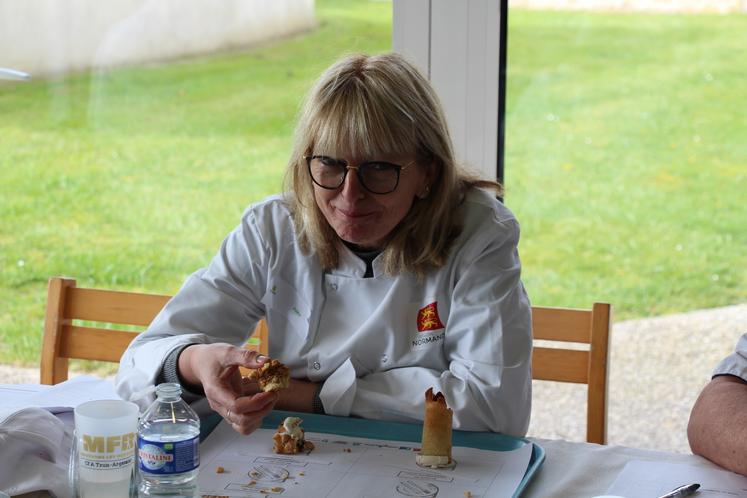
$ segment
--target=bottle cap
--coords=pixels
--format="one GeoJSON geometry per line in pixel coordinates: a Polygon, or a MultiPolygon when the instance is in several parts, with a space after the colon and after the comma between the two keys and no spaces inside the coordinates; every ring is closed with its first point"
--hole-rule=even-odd
{"type": "Polygon", "coordinates": [[[160,383],[156,388],[156,395],[160,398],[177,398],[181,396],[182,390],[181,386],[177,383],[160,383]]]}

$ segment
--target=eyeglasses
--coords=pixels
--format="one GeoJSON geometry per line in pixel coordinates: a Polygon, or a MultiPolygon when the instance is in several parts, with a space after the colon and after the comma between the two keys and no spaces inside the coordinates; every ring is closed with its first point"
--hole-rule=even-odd
{"type": "Polygon", "coordinates": [[[355,170],[358,179],[363,187],[368,191],[375,194],[387,194],[396,190],[400,177],[400,173],[416,161],[412,161],[403,166],[383,161],[371,161],[362,163],[356,166],[350,165],[344,160],[321,155],[304,156],[313,182],[321,188],[332,190],[337,189],[343,184],[349,170],[355,170]]]}

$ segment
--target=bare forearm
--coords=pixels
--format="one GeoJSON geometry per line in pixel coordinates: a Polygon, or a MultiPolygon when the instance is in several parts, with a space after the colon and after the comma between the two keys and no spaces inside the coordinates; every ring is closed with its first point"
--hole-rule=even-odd
{"type": "Polygon", "coordinates": [[[715,378],[706,386],[693,407],[688,427],[688,437],[693,453],[703,456],[723,467],[747,476],[747,383],[733,376],[721,376],[715,378]]]}
{"type": "Polygon", "coordinates": [[[197,345],[193,345],[185,348],[178,357],[178,373],[181,379],[190,385],[195,386],[201,386],[201,381],[196,375],[192,368],[192,357],[196,350],[197,345]]]}
{"type": "Polygon", "coordinates": [[[294,379],[291,379],[289,388],[279,392],[280,398],[274,407],[284,410],[304,412],[313,412],[313,400],[318,384],[313,382],[294,379]]]}

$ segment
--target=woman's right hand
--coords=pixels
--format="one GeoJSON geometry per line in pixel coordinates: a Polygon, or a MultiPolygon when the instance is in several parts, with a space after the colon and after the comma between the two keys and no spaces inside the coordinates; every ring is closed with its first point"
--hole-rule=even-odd
{"type": "Polygon", "coordinates": [[[261,392],[251,395],[246,395],[246,389],[238,366],[255,369],[263,365],[269,358],[256,352],[224,343],[215,344],[197,344],[189,346],[183,350],[179,357],[178,363],[179,375],[188,384],[202,386],[211,408],[225,418],[237,432],[246,435],[260,427],[262,420],[273,408],[278,399],[277,392],[261,392]]]}

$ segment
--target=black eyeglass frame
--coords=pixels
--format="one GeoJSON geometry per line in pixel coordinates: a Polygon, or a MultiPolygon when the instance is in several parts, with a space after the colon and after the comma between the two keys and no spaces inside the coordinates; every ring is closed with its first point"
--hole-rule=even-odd
{"type": "Polygon", "coordinates": [[[368,192],[378,195],[383,195],[391,193],[395,191],[399,184],[401,172],[416,162],[415,160],[411,161],[403,166],[385,161],[368,161],[355,165],[348,164],[347,161],[323,155],[304,155],[303,157],[306,161],[309,174],[314,184],[324,189],[331,190],[339,189],[344,183],[348,173],[348,171],[352,169],[356,171],[356,175],[361,185],[368,192]],[[383,164],[394,167],[397,177],[393,188],[385,192],[377,192],[369,188],[364,181],[361,168],[371,164],[383,164]],[[345,166],[345,170],[338,185],[333,187],[322,185],[315,179],[311,169],[311,161],[315,159],[327,159],[332,160],[340,164],[345,166]]]}

